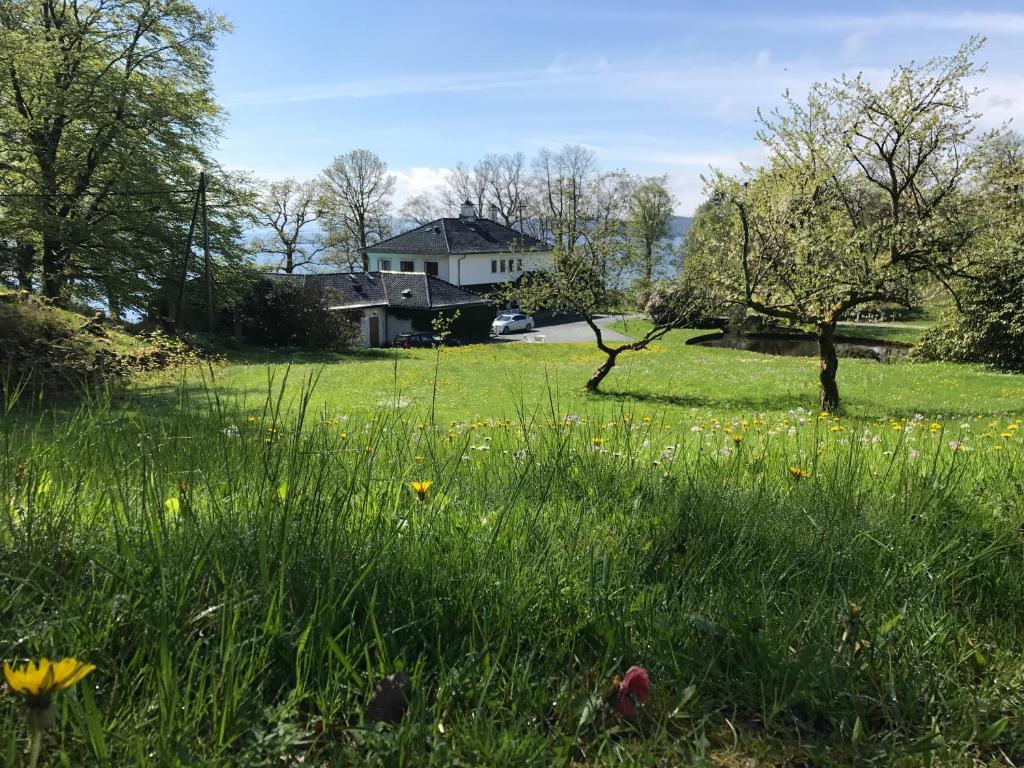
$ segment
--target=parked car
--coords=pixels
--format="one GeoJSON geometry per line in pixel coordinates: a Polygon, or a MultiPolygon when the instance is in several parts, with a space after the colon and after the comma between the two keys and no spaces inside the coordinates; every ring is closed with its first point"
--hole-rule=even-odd
{"type": "Polygon", "coordinates": [[[396,335],[393,342],[393,347],[412,348],[430,348],[437,347],[445,342],[440,335],[432,332],[411,332],[396,335]]]}
{"type": "Polygon", "coordinates": [[[503,335],[513,331],[531,331],[535,325],[532,317],[522,314],[505,313],[497,317],[492,323],[492,330],[497,335],[503,335]]]}
{"type": "Polygon", "coordinates": [[[410,332],[399,334],[393,339],[393,347],[414,348],[431,348],[443,345],[448,346],[459,346],[463,343],[461,340],[451,336],[442,337],[438,334],[431,332],[410,332]]]}

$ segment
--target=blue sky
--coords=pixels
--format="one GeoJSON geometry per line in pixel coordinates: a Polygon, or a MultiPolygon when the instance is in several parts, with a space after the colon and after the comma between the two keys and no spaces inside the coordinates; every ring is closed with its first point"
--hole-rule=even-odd
{"type": "Polygon", "coordinates": [[[771,108],[786,88],[801,95],[811,82],[858,71],[879,79],[896,64],[951,53],[974,32],[988,37],[980,58],[989,68],[977,83],[987,89],[976,102],[985,124],[1024,123],[1024,3],[975,2],[947,3],[643,2],[502,0],[390,2],[235,0],[206,1],[235,25],[235,32],[221,40],[215,59],[215,87],[229,114],[218,157],[230,167],[249,169],[264,177],[312,177],[337,154],[361,146],[379,153],[398,176],[396,203],[439,183],[457,161],[471,163],[488,152],[536,152],[539,147],[578,143],[593,148],[602,167],[669,175],[681,215],[690,214],[701,197],[701,175],[712,165],[734,170],[741,161],[757,161],[760,152],[753,137],[757,107],[771,108]]]}

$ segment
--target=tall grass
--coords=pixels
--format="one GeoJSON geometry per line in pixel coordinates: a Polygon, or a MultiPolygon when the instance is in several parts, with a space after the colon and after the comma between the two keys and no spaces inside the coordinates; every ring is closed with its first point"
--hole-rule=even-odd
{"type": "MultiPolygon", "coordinates": [[[[920,419],[849,423],[797,410],[781,418],[720,419],[703,412],[684,425],[597,403],[581,413],[563,413],[553,398],[542,412],[521,410],[515,420],[432,425],[428,409],[382,408],[365,416],[327,407],[311,411],[312,380],[291,403],[284,382],[270,381],[262,403],[221,400],[216,389],[182,389],[164,411],[139,413],[98,401],[60,418],[10,411],[3,419],[0,524],[0,657],[79,655],[99,669],[62,703],[63,726],[48,746],[56,765],[152,765],[409,764],[634,764],[736,755],[836,763],[866,760],[1024,761],[1021,642],[1024,638],[1024,546],[1020,440],[1014,418],[935,425],[920,419]],[[636,725],[602,715],[592,704],[610,691],[612,677],[634,663],[650,669],[653,697],[636,725]],[[362,717],[374,682],[399,669],[412,675],[411,710],[397,726],[373,726],[362,717]],[[426,501],[418,502],[408,482],[433,479],[426,501]]],[[[25,744],[19,708],[0,698],[0,763],[17,765],[25,744]]]]}

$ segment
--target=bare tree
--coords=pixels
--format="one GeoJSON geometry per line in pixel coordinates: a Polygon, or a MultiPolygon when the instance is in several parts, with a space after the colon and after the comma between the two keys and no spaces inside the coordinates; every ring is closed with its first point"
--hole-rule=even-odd
{"type": "Polygon", "coordinates": [[[471,168],[462,163],[457,164],[455,168],[448,178],[447,183],[441,194],[444,205],[450,210],[457,211],[464,201],[468,201],[475,206],[478,214],[482,214],[486,203],[489,183],[489,168],[481,161],[471,168]]]}
{"type": "Polygon", "coordinates": [[[594,153],[580,145],[567,145],[557,152],[544,148],[533,161],[533,182],[536,198],[535,225],[545,238],[553,238],[563,251],[571,250],[585,231],[588,211],[595,182],[598,175],[594,153]]]}
{"type": "Polygon", "coordinates": [[[423,192],[408,199],[397,211],[399,217],[413,222],[418,225],[422,225],[443,217],[446,213],[446,206],[435,192],[423,192]]]}
{"type": "Polygon", "coordinates": [[[512,154],[489,155],[484,158],[483,165],[486,171],[488,205],[494,205],[502,222],[509,226],[522,231],[529,207],[529,176],[525,157],[521,152],[512,154]]]}
{"type": "Polygon", "coordinates": [[[369,150],[357,149],[348,153],[337,156],[321,175],[321,206],[323,210],[328,244],[335,259],[347,263],[350,267],[361,263],[364,270],[368,270],[368,259],[362,249],[387,237],[390,233],[389,213],[391,200],[395,187],[395,177],[388,173],[385,161],[369,150]]]}
{"type": "Polygon", "coordinates": [[[268,254],[280,257],[284,271],[290,275],[296,268],[312,264],[327,247],[324,236],[315,227],[322,214],[319,205],[319,189],[315,182],[287,178],[281,181],[263,183],[261,193],[257,199],[253,216],[255,226],[271,230],[269,236],[254,238],[249,245],[253,254],[268,254]]]}

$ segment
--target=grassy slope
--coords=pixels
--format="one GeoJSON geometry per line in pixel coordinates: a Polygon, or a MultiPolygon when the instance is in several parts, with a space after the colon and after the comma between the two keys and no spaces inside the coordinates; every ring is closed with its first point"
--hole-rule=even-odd
{"type": "MultiPolygon", "coordinates": [[[[839,372],[851,415],[838,420],[817,415],[813,361],[689,347],[680,331],[649,352],[624,358],[601,397],[585,397],[578,388],[600,358],[589,346],[504,344],[452,350],[295,357],[285,395],[266,399],[267,364],[289,356],[257,354],[216,370],[215,389],[154,378],[121,407],[6,417],[3,442],[0,572],[0,656],[77,652],[98,663],[92,686],[67,701],[59,744],[69,764],[148,764],[153,754],[191,764],[327,764],[673,765],[697,757],[732,766],[752,757],[817,765],[899,761],[962,765],[1024,760],[1019,646],[1024,642],[1020,418],[1024,378],[953,366],[843,362],[839,372]],[[364,729],[360,716],[374,679],[398,668],[414,675],[412,712],[397,728],[364,729]],[[652,670],[653,699],[636,728],[619,721],[600,705],[613,676],[636,662],[652,670]],[[415,478],[435,481],[426,503],[417,503],[404,485],[415,478]],[[318,373],[320,380],[304,412],[300,381],[318,373]],[[436,364],[438,429],[427,427],[436,364]],[[791,465],[808,471],[807,480],[790,478],[791,465]]],[[[16,763],[23,733],[13,701],[0,699],[0,762],[16,763]]]]}

